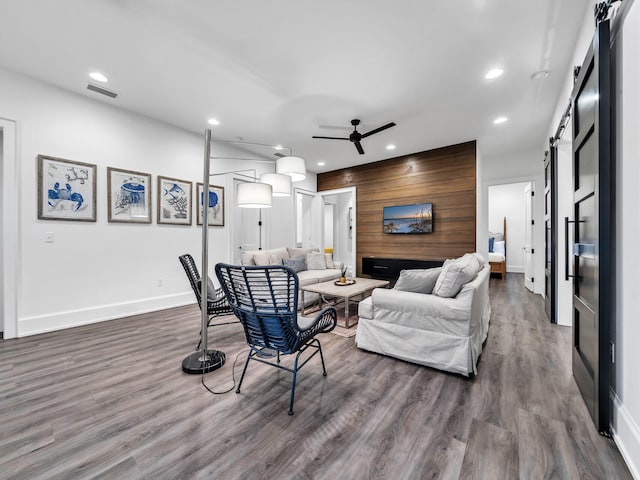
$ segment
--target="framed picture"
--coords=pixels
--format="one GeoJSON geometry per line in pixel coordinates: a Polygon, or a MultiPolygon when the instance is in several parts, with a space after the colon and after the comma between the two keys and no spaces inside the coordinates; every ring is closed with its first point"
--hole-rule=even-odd
{"type": "MultiPolygon", "coordinates": [[[[215,185],[209,185],[208,226],[224,226],[224,187],[215,185]]],[[[198,207],[197,225],[203,225],[203,196],[204,184],[199,182],[197,184],[197,195],[196,200],[198,207]]]]}
{"type": "Polygon", "coordinates": [[[192,223],[191,213],[192,209],[192,182],[176,179],[158,176],[158,207],[157,220],[158,224],[191,225],[192,223]]]}
{"type": "Polygon", "coordinates": [[[38,155],[38,219],[96,222],[96,165],[43,155],[38,155]]]}
{"type": "Polygon", "coordinates": [[[151,174],[119,169],[112,167],[107,167],[108,216],[108,222],[139,223],[151,223],[151,174]]]}

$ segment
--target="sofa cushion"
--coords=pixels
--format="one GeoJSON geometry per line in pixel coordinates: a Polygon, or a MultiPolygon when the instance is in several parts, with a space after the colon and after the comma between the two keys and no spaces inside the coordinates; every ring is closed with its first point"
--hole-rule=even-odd
{"type": "Polygon", "coordinates": [[[306,256],[308,252],[319,252],[319,248],[315,247],[308,248],[292,247],[287,247],[288,255],[290,257],[306,256]]]}
{"type": "Polygon", "coordinates": [[[316,278],[317,278],[319,283],[338,279],[340,275],[340,270],[334,269],[326,269],[324,270],[315,271],[316,278]]]}
{"type": "Polygon", "coordinates": [[[306,256],[307,266],[308,270],[326,270],[326,264],[325,257],[324,253],[316,252],[309,252],[306,256]]]}
{"type": "Polygon", "coordinates": [[[299,285],[300,287],[316,283],[318,283],[318,271],[312,270],[305,270],[298,273],[299,285]]]}
{"type": "Polygon", "coordinates": [[[431,294],[434,288],[438,278],[443,268],[438,266],[437,268],[425,269],[418,269],[402,270],[398,279],[394,287],[394,289],[403,291],[428,294],[431,294]]]}
{"type": "Polygon", "coordinates": [[[298,256],[300,257],[286,258],[282,259],[283,265],[291,268],[297,273],[307,270],[306,260],[306,256],[298,256]]]}
{"type": "Polygon", "coordinates": [[[440,297],[449,298],[455,297],[459,292],[464,284],[472,280],[480,270],[480,266],[478,260],[474,254],[465,254],[465,255],[443,266],[432,293],[440,297]]]}

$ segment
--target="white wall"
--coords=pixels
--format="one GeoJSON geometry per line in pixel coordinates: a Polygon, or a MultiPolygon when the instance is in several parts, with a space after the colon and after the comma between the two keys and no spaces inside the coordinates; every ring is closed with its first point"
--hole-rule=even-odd
{"type": "Polygon", "coordinates": [[[508,153],[504,155],[496,156],[477,155],[477,224],[476,249],[486,257],[488,252],[488,213],[489,209],[488,196],[488,190],[490,186],[533,181],[536,191],[534,206],[534,218],[535,222],[534,239],[534,293],[544,294],[544,198],[543,194],[544,176],[543,165],[544,151],[540,149],[531,149],[508,153]]]}
{"type": "MultiPolygon", "coordinates": [[[[615,441],[635,478],[640,480],[640,384],[637,380],[637,366],[640,362],[640,350],[637,345],[640,334],[640,324],[637,313],[640,294],[640,283],[638,279],[640,256],[638,241],[640,234],[637,193],[640,182],[640,137],[638,133],[640,129],[640,70],[638,60],[640,56],[640,7],[637,2],[628,0],[622,3],[621,14],[614,21],[614,33],[622,25],[615,42],[612,54],[616,71],[615,100],[617,104],[616,131],[616,318],[615,346],[616,350],[612,395],[613,411],[612,427],[615,441]]],[[[559,256],[558,260],[559,290],[558,320],[566,324],[566,317],[571,318],[571,291],[570,282],[564,282],[564,228],[562,223],[565,215],[571,217],[571,165],[559,161],[558,178],[559,188],[558,209],[559,256]]],[[[549,128],[549,136],[553,135],[562,114],[566,108],[573,85],[572,65],[581,65],[594,33],[592,9],[588,9],[575,49],[571,68],[566,73],[566,85],[560,97],[549,128]]],[[[560,146],[560,156],[570,163],[570,144],[571,132],[569,128],[560,146]]]]}
{"type": "MultiPolygon", "coordinates": [[[[192,253],[200,262],[201,230],[194,224],[189,226],[156,225],[156,176],[161,175],[194,181],[201,181],[204,149],[204,136],[181,130],[165,123],[115,108],[105,103],[64,91],[0,69],[0,116],[17,121],[18,136],[20,237],[17,334],[20,336],[185,304],[193,303],[194,298],[177,258],[182,253],[192,253]],[[97,223],[37,220],[36,183],[37,173],[36,156],[42,154],[97,164],[97,223]],[[106,166],[136,170],[153,174],[152,188],[153,224],[113,224],[107,222],[106,187],[106,166]],[[44,244],[45,232],[53,232],[55,243],[44,244]]],[[[226,186],[225,227],[210,227],[209,271],[218,261],[229,261],[230,243],[233,219],[229,201],[233,196],[231,176],[215,177],[211,182],[226,186]]],[[[273,203],[280,213],[270,216],[280,222],[269,243],[290,244],[294,234],[283,227],[293,216],[293,198],[273,203]]],[[[246,153],[231,146],[213,141],[211,156],[248,157],[246,153]]],[[[212,159],[211,172],[238,170],[237,160],[212,159]]],[[[242,162],[242,168],[256,168],[257,174],[274,171],[273,164],[259,162],[242,162]]],[[[315,186],[315,175],[310,175],[304,184],[315,186]]]]}
{"type": "Polygon", "coordinates": [[[528,182],[516,183],[490,186],[488,190],[488,220],[489,232],[503,232],[503,221],[506,216],[507,222],[507,272],[524,273],[524,255],[523,248],[525,244],[525,206],[524,189],[528,182]]]}
{"type": "Polygon", "coordinates": [[[640,252],[638,246],[640,235],[640,215],[638,211],[638,187],[640,183],[640,107],[640,5],[634,1],[624,23],[621,35],[616,41],[615,49],[617,69],[616,102],[619,107],[616,120],[617,126],[617,206],[616,225],[617,273],[616,277],[617,287],[616,307],[617,313],[615,386],[614,407],[614,437],[636,478],[640,480],[640,383],[638,379],[640,324],[638,316],[638,300],[640,296],[640,283],[637,278],[640,267],[640,252]]]}

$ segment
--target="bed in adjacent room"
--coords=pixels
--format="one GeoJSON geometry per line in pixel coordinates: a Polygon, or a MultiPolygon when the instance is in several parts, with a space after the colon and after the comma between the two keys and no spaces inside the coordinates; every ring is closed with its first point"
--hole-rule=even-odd
{"type": "Polygon", "coordinates": [[[489,249],[488,258],[490,266],[490,273],[499,273],[502,280],[506,277],[506,240],[507,232],[506,234],[507,225],[506,216],[503,219],[503,229],[501,233],[495,233],[489,232],[489,249]]]}

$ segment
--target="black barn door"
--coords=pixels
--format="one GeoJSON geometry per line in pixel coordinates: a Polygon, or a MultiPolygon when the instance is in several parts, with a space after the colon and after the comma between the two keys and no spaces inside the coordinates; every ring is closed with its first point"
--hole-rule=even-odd
{"type": "Polygon", "coordinates": [[[567,232],[569,223],[573,224],[573,248],[570,256],[573,260],[573,374],[582,396],[599,432],[608,435],[609,429],[610,344],[609,346],[613,286],[612,220],[614,213],[613,208],[612,169],[610,149],[611,135],[610,108],[611,102],[609,21],[598,24],[591,47],[581,67],[572,93],[573,109],[573,154],[574,218],[572,222],[565,218],[567,232]]]}
{"type": "Polygon", "coordinates": [[[553,142],[550,142],[550,151],[547,151],[544,160],[545,181],[544,196],[544,216],[545,238],[545,311],[549,320],[553,323],[557,323],[556,316],[556,296],[557,292],[556,275],[556,251],[557,237],[556,224],[557,208],[556,204],[557,180],[557,147],[555,147],[553,142]]]}

